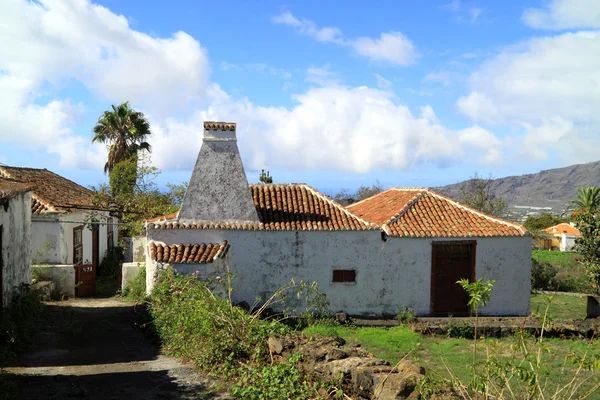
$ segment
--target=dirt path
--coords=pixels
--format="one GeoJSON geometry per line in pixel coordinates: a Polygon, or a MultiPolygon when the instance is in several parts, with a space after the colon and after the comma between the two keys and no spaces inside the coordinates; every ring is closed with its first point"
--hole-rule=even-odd
{"type": "Polygon", "coordinates": [[[146,400],[161,399],[227,399],[225,395],[218,393],[215,384],[189,366],[181,364],[177,359],[162,355],[140,327],[144,320],[142,315],[131,304],[112,299],[73,299],[68,301],[48,304],[31,349],[16,362],[5,369],[16,390],[16,399],[142,399],[146,400]]]}

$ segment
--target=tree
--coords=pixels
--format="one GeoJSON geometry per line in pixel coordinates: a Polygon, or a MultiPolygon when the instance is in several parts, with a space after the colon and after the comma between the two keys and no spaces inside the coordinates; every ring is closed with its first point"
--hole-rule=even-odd
{"type": "Polygon", "coordinates": [[[264,184],[272,184],[273,182],[273,180],[272,175],[271,177],[268,170],[265,174],[265,170],[263,169],[259,177],[259,181],[263,183],[264,184]]]}
{"type": "Polygon", "coordinates": [[[582,187],[578,189],[577,196],[569,201],[569,209],[576,213],[596,213],[600,211],[600,187],[590,186],[592,187],[582,187]]]}
{"type": "Polygon", "coordinates": [[[586,274],[589,279],[596,294],[600,294],[600,212],[593,213],[587,212],[582,212],[574,215],[574,220],[581,235],[575,240],[575,250],[582,255],[582,262],[586,269],[586,274]]]}
{"type": "Polygon", "coordinates": [[[458,197],[458,201],[472,208],[494,216],[501,216],[505,214],[507,209],[507,204],[505,199],[497,197],[493,193],[491,189],[492,182],[492,178],[491,174],[488,178],[481,178],[476,171],[473,176],[462,184],[458,197]]]}
{"type": "Polygon", "coordinates": [[[92,139],[93,143],[98,142],[107,144],[108,150],[108,159],[104,168],[104,172],[108,173],[120,162],[130,159],[138,154],[141,150],[151,151],[151,145],[144,140],[151,134],[149,123],[143,114],[130,108],[129,103],[125,102],[117,106],[112,105],[112,111],[104,111],[93,128],[94,137],[92,139]]]}
{"type": "Polygon", "coordinates": [[[357,190],[353,192],[349,189],[345,188],[341,189],[333,198],[334,200],[342,205],[346,206],[353,203],[370,197],[383,191],[384,191],[383,185],[377,180],[370,186],[361,185],[357,190]]]}
{"type": "Polygon", "coordinates": [[[528,231],[533,232],[539,231],[552,226],[562,223],[569,222],[568,218],[562,218],[552,213],[545,212],[538,215],[533,215],[528,217],[524,224],[524,226],[528,231]]]}

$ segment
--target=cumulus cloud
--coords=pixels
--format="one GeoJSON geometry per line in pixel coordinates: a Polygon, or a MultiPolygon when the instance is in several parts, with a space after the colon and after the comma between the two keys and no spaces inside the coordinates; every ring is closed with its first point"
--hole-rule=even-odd
{"type": "Polygon", "coordinates": [[[293,76],[290,72],[284,69],[271,66],[267,64],[263,63],[236,64],[227,62],[221,62],[220,69],[224,71],[251,71],[259,73],[266,74],[278,77],[284,79],[289,79],[293,76]]]}
{"type": "MultiPolygon", "coordinates": [[[[45,147],[53,144],[55,150],[60,143],[75,143],[73,128],[77,119],[83,112],[83,107],[67,99],[42,100],[42,95],[60,90],[73,80],[77,81],[94,94],[112,102],[131,101],[158,112],[167,112],[181,103],[183,99],[203,98],[208,82],[208,64],[206,52],[197,41],[184,32],[177,32],[170,38],[156,38],[131,29],[125,17],[85,0],[73,1],[43,0],[39,2],[0,1],[0,13],[3,17],[0,32],[4,44],[0,48],[0,91],[4,94],[0,100],[0,129],[3,138],[45,147]]],[[[74,165],[75,160],[60,158],[69,165],[74,165]]],[[[63,157],[68,153],[56,151],[63,157]]]]}
{"type": "Polygon", "coordinates": [[[300,19],[295,16],[291,12],[287,11],[279,15],[273,17],[272,21],[277,24],[286,25],[295,28],[301,34],[309,36],[320,42],[331,43],[348,47],[352,49],[355,54],[375,62],[381,62],[392,65],[399,66],[405,66],[413,64],[416,60],[418,56],[416,49],[411,40],[400,32],[394,31],[381,33],[378,38],[362,37],[351,39],[345,37],[339,28],[333,27],[320,27],[313,21],[306,19],[300,19]]]}
{"type": "Polygon", "coordinates": [[[549,0],[545,8],[527,8],[523,14],[522,19],[528,26],[539,29],[556,29],[600,28],[600,3],[596,0],[549,0]]]}
{"type": "Polygon", "coordinates": [[[585,135],[589,148],[599,148],[600,138],[597,134],[588,136],[586,132],[600,130],[600,32],[581,31],[574,33],[566,33],[554,36],[531,39],[503,50],[482,64],[469,78],[470,92],[457,100],[457,106],[460,111],[474,121],[488,124],[510,126],[517,129],[520,134],[518,141],[522,149],[534,159],[546,159],[554,152],[561,154],[565,163],[597,160],[597,156],[587,152],[576,154],[575,145],[579,147],[585,135]],[[587,154],[587,158],[582,158],[581,154],[587,154]]]}

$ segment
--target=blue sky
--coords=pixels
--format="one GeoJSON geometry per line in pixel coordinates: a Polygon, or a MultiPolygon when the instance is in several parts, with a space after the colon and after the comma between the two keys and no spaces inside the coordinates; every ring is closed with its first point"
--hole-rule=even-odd
{"type": "Polygon", "coordinates": [[[163,171],[158,184],[187,181],[199,150],[203,120],[213,119],[237,122],[240,147],[250,182],[255,181],[261,168],[269,169],[277,182],[306,182],[328,194],[380,180],[386,186],[434,186],[466,179],[476,171],[498,177],[599,160],[600,151],[600,3],[595,0],[458,1],[381,1],[376,3],[339,1],[261,2],[224,1],[209,5],[202,1],[50,1],[30,2],[11,0],[0,4],[0,112],[0,164],[45,167],[85,185],[94,185],[106,179],[101,172],[107,149],[89,143],[94,122],[109,105],[128,100],[147,115],[152,125],[153,163],[163,171]]]}

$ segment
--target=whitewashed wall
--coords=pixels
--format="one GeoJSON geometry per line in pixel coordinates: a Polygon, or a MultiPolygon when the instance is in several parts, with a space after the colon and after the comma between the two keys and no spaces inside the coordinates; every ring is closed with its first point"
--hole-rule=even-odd
{"type": "MultiPolygon", "coordinates": [[[[226,230],[222,231],[206,230],[158,230],[148,229],[148,239],[168,244],[189,243],[219,243],[227,239],[230,245],[228,260],[231,270],[235,274],[233,300],[253,302],[256,296],[266,298],[279,286],[288,282],[292,278],[316,281],[321,291],[326,293],[332,311],[344,311],[353,315],[394,315],[405,307],[411,307],[418,315],[428,315],[430,311],[431,261],[431,239],[390,238],[387,242],[382,241],[380,231],[358,231],[336,232],[310,231],[242,231],[226,230]],[[332,269],[356,269],[356,283],[332,283],[332,269]]],[[[476,264],[477,276],[497,280],[491,302],[482,312],[490,314],[523,315],[528,313],[529,303],[531,259],[531,237],[518,238],[478,238],[476,264]]],[[[175,268],[187,274],[196,269],[209,274],[215,266],[179,264],[175,268]]],[[[151,290],[158,265],[147,256],[147,289],[151,290]]]]}
{"type": "Polygon", "coordinates": [[[3,228],[2,246],[3,268],[2,274],[3,278],[1,292],[3,305],[7,305],[10,301],[14,293],[14,288],[22,283],[31,283],[31,192],[27,192],[10,199],[8,208],[5,212],[4,207],[0,207],[0,224],[3,228]]]}
{"type": "MultiPolygon", "coordinates": [[[[33,216],[32,229],[33,257],[38,264],[73,264],[73,229],[83,224],[88,214],[88,211],[75,211],[75,212],[56,214],[46,214],[33,216]]],[[[102,222],[99,226],[99,259],[101,262],[107,249],[107,230],[106,219],[109,215],[108,212],[103,212],[102,222]]],[[[92,262],[92,231],[88,228],[84,226],[83,233],[83,238],[84,262],[92,262]]],[[[114,243],[117,244],[118,236],[117,218],[113,218],[114,223],[112,228],[114,237],[114,243]]]]}

